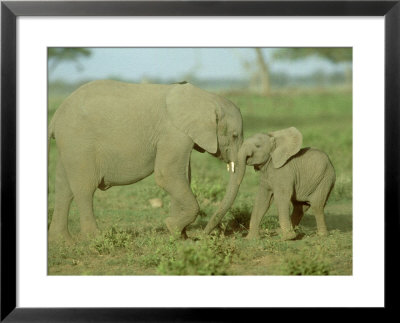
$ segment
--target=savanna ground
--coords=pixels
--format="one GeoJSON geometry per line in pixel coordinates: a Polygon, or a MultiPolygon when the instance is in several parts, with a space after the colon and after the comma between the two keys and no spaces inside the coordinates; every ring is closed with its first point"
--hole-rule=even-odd
{"type": "MultiPolygon", "coordinates": [[[[175,240],[169,235],[163,220],[168,216],[170,200],[167,194],[155,184],[153,175],[138,183],[128,186],[113,187],[105,192],[96,190],[94,201],[94,209],[97,221],[102,232],[100,236],[88,240],[79,238],[79,216],[76,205],[72,203],[69,220],[69,228],[76,240],[72,245],[53,244],[48,247],[48,274],[53,275],[352,275],[352,95],[350,91],[322,91],[275,94],[268,98],[246,93],[229,94],[225,95],[239,107],[243,116],[245,138],[257,133],[277,130],[292,126],[296,127],[303,133],[303,146],[319,147],[329,155],[336,170],[336,183],[325,209],[327,224],[331,234],[325,238],[317,237],[315,219],[311,214],[306,214],[297,230],[301,238],[294,241],[281,241],[278,231],[279,227],[276,208],[272,206],[262,221],[261,230],[261,239],[254,241],[244,240],[258,184],[258,174],[249,166],[236,201],[217,232],[210,237],[202,237],[202,230],[224,196],[229,176],[225,164],[209,155],[192,151],[192,188],[201,208],[198,218],[188,229],[189,240],[175,240]],[[162,207],[153,208],[148,200],[156,198],[162,199],[162,207]]],[[[52,139],[49,164],[48,220],[50,224],[54,204],[54,182],[57,148],[52,139]]],[[[49,119],[62,101],[62,97],[49,97],[49,119]]]]}

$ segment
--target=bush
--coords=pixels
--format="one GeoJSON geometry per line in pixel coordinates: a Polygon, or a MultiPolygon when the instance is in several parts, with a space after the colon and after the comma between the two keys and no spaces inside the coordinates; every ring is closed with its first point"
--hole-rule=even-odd
{"type": "Polygon", "coordinates": [[[150,237],[142,239],[142,240],[135,243],[135,248],[129,256],[128,264],[132,264],[137,261],[138,263],[145,268],[157,267],[160,263],[162,259],[170,259],[176,254],[177,250],[176,244],[177,242],[173,237],[169,237],[167,241],[162,237],[158,237],[158,235],[154,235],[150,237]],[[137,256],[138,250],[141,255],[137,256]]]}
{"type": "Polygon", "coordinates": [[[97,237],[92,241],[90,246],[93,251],[94,249],[97,253],[102,255],[111,253],[118,249],[127,248],[131,246],[133,242],[134,234],[131,232],[118,230],[113,227],[111,227],[108,231],[104,232],[100,237],[97,237]]]}
{"type": "Polygon", "coordinates": [[[224,228],[224,234],[229,235],[236,232],[241,232],[245,231],[247,233],[249,226],[250,219],[251,213],[251,206],[245,203],[239,204],[239,206],[231,208],[227,215],[228,219],[227,223],[222,225],[224,228]]]}
{"type": "Polygon", "coordinates": [[[330,267],[328,263],[324,261],[322,255],[318,252],[315,253],[311,252],[307,252],[307,250],[301,250],[298,254],[294,255],[289,258],[286,257],[284,260],[284,264],[282,270],[282,275],[329,275],[330,271],[330,267]]]}
{"type": "Polygon", "coordinates": [[[168,257],[164,257],[158,267],[158,273],[166,275],[228,275],[227,270],[230,264],[232,256],[235,248],[227,242],[222,235],[218,236],[207,237],[202,240],[195,242],[187,241],[182,244],[177,246],[177,251],[175,255],[168,257]]]}

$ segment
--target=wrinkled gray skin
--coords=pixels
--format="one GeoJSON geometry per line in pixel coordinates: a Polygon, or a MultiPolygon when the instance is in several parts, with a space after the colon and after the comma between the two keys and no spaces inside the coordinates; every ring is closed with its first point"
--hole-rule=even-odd
{"type": "MultiPolygon", "coordinates": [[[[325,221],[324,208],[335,181],[335,171],[327,155],[322,151],[312,148],[306,148],[300,149],[302,144],[302,135],[295,127],[266,134],[257,134],[245,140],[239,152],[239,156],[245,156],[247,165],[251,165],[260,172],[260,184],[251,216],[248,238],[255,238],[259,236],[259,226],[262,218],[269,208],[274,198],[278,210],[279,220],[283,239],[288,240],[296,238],[294,227],[298,225],[305,211],[310,208],[315,216],[317,224],[318,233],[325,236],[328,232],[325,221]],[[293,210],[290,215],[290,203],[293,203],[293,210]]],[[[215,226],[225,214],[218,213],[213,221],[215,226]]]]}
{"type": "MultiPolygon", "coordinates": [[[[93,81],[79,88],[65,100],[56,112],[49,126],[49,138],[55,138],[58,150],[58,161],[56,169],[55,198],[55,206],[49,233],[49,240],[69,240],[70,236],[67,225],[67,219],[71,202],[74,197],[80,216],[81,233],[85,235],[99,232],[93,212],[93,195],[97,188],[105,190],[113,186],[133,184],[155,172],[155,182],[171,196],[170,216],[166,220],[166,225],[172,234],[180,233],[185,235],[185,228],[196,219],[199,207],[190,187],[190,156],[193,148],[201,152],[205,151],[226,162],[237,162],[238,150],[243,142],[242,119],[239,109],[232,103],[223,97],[199,89],[188,83],[167,85],[147,84],[131,84],[113,81],[93,81]]],[[[226,192],[237,191],[235,173],[231,173],[231,179],[226,192]]],[[[239,166],[234,167],[239,171],[239,166]]]]}

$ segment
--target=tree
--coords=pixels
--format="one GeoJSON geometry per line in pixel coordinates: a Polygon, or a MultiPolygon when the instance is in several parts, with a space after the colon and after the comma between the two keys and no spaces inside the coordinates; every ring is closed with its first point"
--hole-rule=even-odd
{"type": "Polygon", "coordinates": [[[91,49],[74,47],[75,48],[59,47],[52,47],[48,49],[48,56],[49,70],[54,70],[58,64],[64,61],[71,61],[76,63],[78,69],[82,69],[82,67],[77,60],[82,57],[87,57],[91,55],[91,49]]]}
{"type": "Polygon", "coordinates": [[[262,87],[262,91],[265,96],[268,96],[270,93],[270,75],[268,67],[261,50],[260,48],[255,48],[256,53],[257,57],[257,61],[260,69],[260,74],[262,87]]]}
{"type": "Polygon", "coordinates": [[[235,53],[239,58],[244,69],[249,73],[250,77],[250,87],[252,87],[252,84],[256,84],[257,88],[261,88],[261,93],[267,97],[270,93],[270,74],[268,65],[265,59],[261,48],[254,48],[256,56],[256,61],[250,60],[243,57],[237,52],[235,53]]]}
{"type": "Polygon", "coordinates": [[[336,47],[332,48],[324,47],[317,48],[285,48],[277,50],[274,54],[274,59],[291,60],[296,60],[303,59],[307,57],[314,56],[322,58],[327,60],[335,64],[341,63],[345,63],[347,65],[345,70],[346,78],[346,83],[351,85],[352,73],[351,63],[352,61],[352,48],[348,47],[336,47]]]}
{"type": "Polygon", "coordinates": [[[352,48],[343,47],[333,48],[325,48],[286,48],[277,50],[274,54],[274,59],[279,59],[296,60],[305,58],[311,56],[316,56],[328,60],[333,63],[350,62],[352,61],[352,48]]]}

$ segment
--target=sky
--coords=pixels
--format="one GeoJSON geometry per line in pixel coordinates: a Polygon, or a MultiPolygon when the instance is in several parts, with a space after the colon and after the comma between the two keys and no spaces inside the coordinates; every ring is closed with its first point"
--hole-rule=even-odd
{"type": "MultiPolygon", "coordinates": [[[[49,81],[62,80],[73,82],[82,80],[101,79],[117,77],[128,80],[158,79],[182,81],[189,75],[202,79],[240,79],[247,78],[251,72],[242,62],[250,62],[251,69],[255,68],[256,56],[253,48],[91,48],[92,56],[80,58],[78,63],[70,62],[62,62],[49,70],[49,81]]],[[[282,72],[295,76],[308,75],[316,71],[321,70],[327,73],[344,70],[344,65],[334,64],[320,58],[312,57],[299,61],[277,61],[272,58],[273,52],[277,49],[271,48],[263,48],[263,54],[269,65],[270,71],[277,73],[282,72]]]]}

